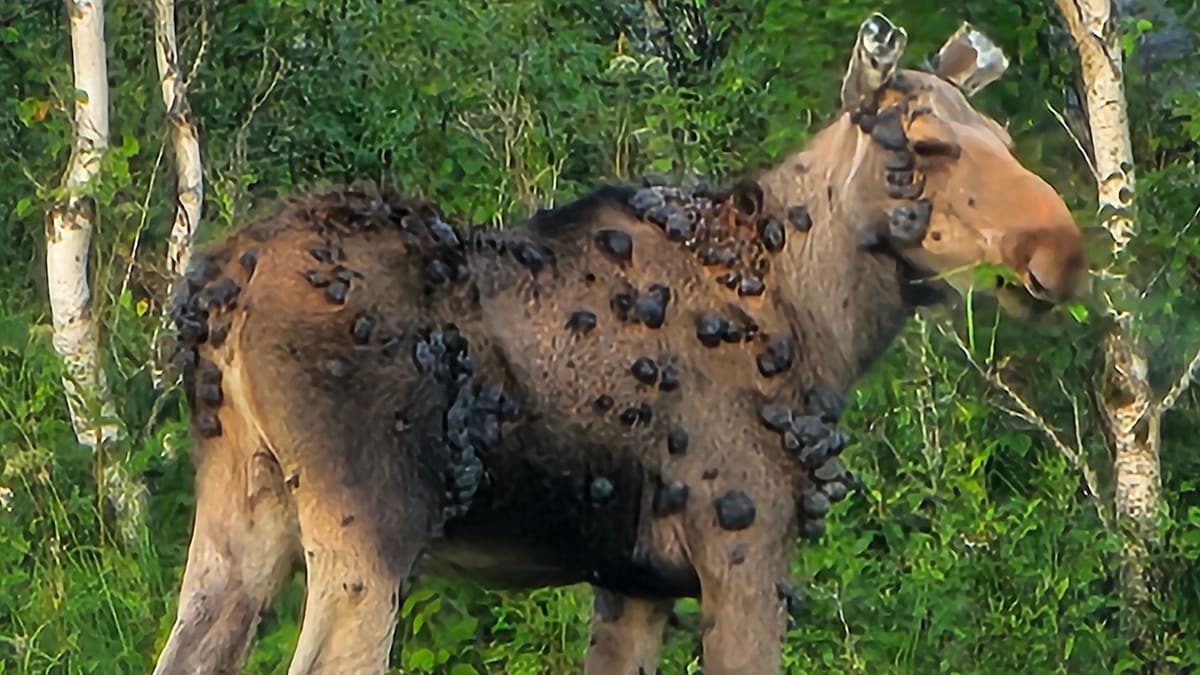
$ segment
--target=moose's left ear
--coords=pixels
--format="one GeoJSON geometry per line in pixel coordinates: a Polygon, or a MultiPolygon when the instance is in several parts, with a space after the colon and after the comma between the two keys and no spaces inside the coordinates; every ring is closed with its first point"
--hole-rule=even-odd
{"type": "Polygon", "coordinates": [[[1001,76],[1010,64],[1000,48],[968,22],[964,22],[931,59],[931,65],[935,74],[957,86],[965,96],[970,97],[1001,76]]]}
{"type": "Polygon", "coordinates": [[[870,99],[892,76],[907,44],[907,34],[905,30],[894,25],[883,15],[875,13],[860,24],[848,68],[843,80],[841,90],[841,101],[844,108],[854,110],[870,99]]]}

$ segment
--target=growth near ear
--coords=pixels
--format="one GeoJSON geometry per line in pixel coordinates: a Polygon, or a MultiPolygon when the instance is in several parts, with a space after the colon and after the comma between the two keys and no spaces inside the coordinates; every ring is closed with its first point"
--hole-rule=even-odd
{"type": "Polygon", "coordinates": [[[1007,69],[1009,61],[1000,48],[968,22],[964,22],[931,59],[931,66],[935,74],[953,84],[961,90],[969,98],[1000,77],[1007,69]]]}
{"type": "Polygon", "coordinates": [[[944,121],[932,114],[914,115],[906,131],[910,146],[915,154],[922,157],[941,157],[949,159],[957,159],[962,153],[961,147],[955,139],[955,133],[944,121]]]}
{"type": "Polygon", "coordinates": [[[875,13],[860,24],[848,68],[843,80],[841,90],[841,102],[846,109],[854,110],[871,99],[874,95],[892,76],[907,45],[907,34],[904,29],[896,26],[881,14],[875,13]]]}

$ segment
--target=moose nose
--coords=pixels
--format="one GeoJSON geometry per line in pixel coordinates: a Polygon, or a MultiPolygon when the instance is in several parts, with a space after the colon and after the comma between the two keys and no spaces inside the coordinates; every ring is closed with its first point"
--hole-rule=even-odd
{"type": "Polygon", "coordinates": [[[1048,298],[1051,294],[1049,290],[1045,285],[1041,283],[1031,268],[1028,273],[1028,287],[1031,293],[1038,297],[1044,298],[1048,298]]]}
{"type": "Polygon", "coordinates": [[[1055,303],[1065,302],[1077,299],[1089,293],[1091,284],[1086,255],[1076,229],[1065,230],[1060,236],[1048,238],[1035,250],[1028,263],[1024,280],[1028,291],[1036,297],[1055,303]]]}

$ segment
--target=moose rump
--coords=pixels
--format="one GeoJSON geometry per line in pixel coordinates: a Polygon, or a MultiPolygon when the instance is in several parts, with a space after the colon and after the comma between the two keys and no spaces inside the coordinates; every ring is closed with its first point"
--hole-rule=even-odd
{"type": "MultiPolygon", "coordinates": [[[[440,494],[431,493],[421,475],[430,466],[415,455],[416,445],[400,441],[408,432],[406,420],[424,420],[444,412],[431,409],[439,383],[396,365],[406,327],[393,317],[416,316],[424,310],[412,303],[393,312],[369,314],[358,307],[360,297],[410,298],[406,284],[420,275],[401,242],[365,228],[336,248],[307,224],[345,225],[350,214],[331,201],[311,200],[286,206],[276,217],[227,239],[194,263],[188,282],[192,298],[180,304],[178,320],[186,356],[196,449],[197,516],[176,626],[159,664],[184,672],[206,672],[207,664],[224,668],[241,660],[258,617],[298,559],[307,570],[306,633],[321,632],[328,638],[317,642],[302,636],[301,646],[312,644],[309,656],[298,652],[296,663],[316,667],[321,651],[339,652],[341,640],[391,645],[392,620],[359,626],[345,618],[355,614],[395,617],[400,579],[408,572],[417,553],[403,542],[420,540],[440,494]],[[342,263],[366,259],[391,270],[388,274],[365,274],[342,263]]],[[[349,672],[383,666],[343,662],[349,672]]],[[[370,659],[384,658],[373,648],[370,659]]]]}

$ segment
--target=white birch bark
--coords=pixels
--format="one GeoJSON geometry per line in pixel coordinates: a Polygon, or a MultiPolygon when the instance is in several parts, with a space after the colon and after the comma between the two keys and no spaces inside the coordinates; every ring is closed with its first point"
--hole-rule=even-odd
{"type": "Polygon", "coordinates": [[[92,185],[99,173],[109,137],[109,99],[104,31],[103,0],[68,0],[75,91],[73,149],[63,184],[65,196],[48,210],[46,218],[46,257],[49,292],[53,323],[53,344],[64,363],[63,381],[74,430],[79,442],[94,449],[119,437],[119,428],[102,365],[98,327],[91,310],[91,293],[88,276],[90,243],[97,211],[95,202],[90,196],[92,185]]]}
{"type": "MultiPolygon", "coordinates": [[[[203,176],[198,133],[192,118],[186,95],[186,83],[179,66],[175,24],[175,0],[155,0],[155,53],[160,79],[161,93],[171,134],[172,150],[175,158],[177,199],[174,218],[168,242],[167,271],[171,281],[166,298],[172,297],[175,285],[185,270],[191,254],[193,240],[199,227],[203,201],[203,176]]],[[[169,352],[160,342],[162,336],[169,334],[169,323],[165,316],[156,330],[154,342],[158,353],[153,366],[153,380],[156,388],[162,385],[163,366],[169,352]]]]}
{"type": "MultiPolygon", "coordinates": [[[[1151,594],[1146,555],[1158,540],[1156,520],[1160,506],[1161,488],[1158,409],[1149,384],[1144,353],[1134,337],[1135,318],[1128,312],[1110,307],[1114,324],[1104,337],[1105,364],[1098,393],[1102,422],[1114,459],[1114,508],[1118,526],[1125,536],[1121,564],[1122,589],[1130,608],[1145,608],[1151,594]]],[[[1110,233],[1114,243],[1114,265],[1121,265],[1122,254],[1135,234],[1132,210],[1135,192],[1132,154],[1123,81],[1123,60],[1116,23],[1116,10],[1111,0],[1056,0],[1077,46],[1086,88],[1086,100],[1098,186],[1098,200],[1101,223],[1110,233]]]]}

